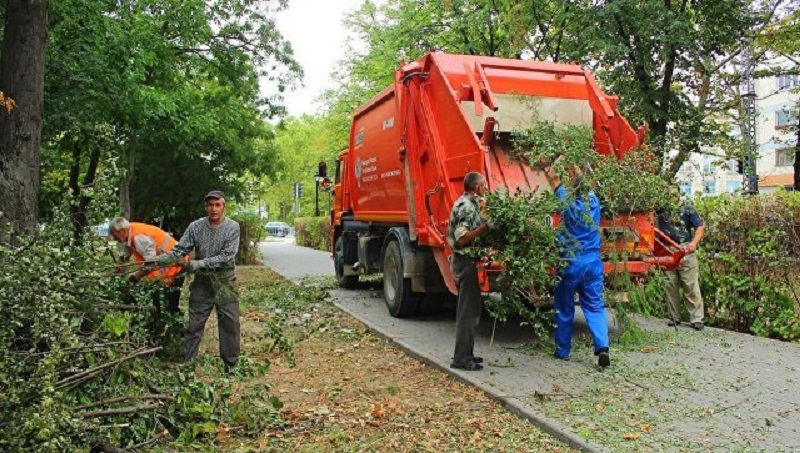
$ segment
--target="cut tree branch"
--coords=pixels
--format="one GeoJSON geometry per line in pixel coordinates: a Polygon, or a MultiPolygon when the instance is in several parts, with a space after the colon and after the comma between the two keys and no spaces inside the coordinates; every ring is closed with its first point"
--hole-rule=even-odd
{"type": "Polygon", "coordinates": [[[154,347],[156,348],[145,349],[137,351],[127,356],[81,372],[61,380],[56,383],[56,388],[72,387],[92,378],[99,374],[105,370],[137,357],[153,353],[162,349],[162,347],[154,347]]]}

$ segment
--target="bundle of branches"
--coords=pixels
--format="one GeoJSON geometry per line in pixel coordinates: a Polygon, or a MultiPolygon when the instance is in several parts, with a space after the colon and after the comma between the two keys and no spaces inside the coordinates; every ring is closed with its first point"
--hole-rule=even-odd
{"type": "Polygon", "coordinates": [[[154,319],[154,302],[163,292],[163,286],[142,281],[132,287],[124,276],[113,275],[114,263],[109,254],[109,246],[97,238],[85,237],[82,246],[73,245],[69,227],[53,226],[35,239],[20,238],[16,245],[0,244],[0,395],[0,451],[86,451],[88,447],[110,451],[154,442],[167,437],[191,439],[203,433],[215,434],[230,393],[228,381],[204,382],[194,375],[193,367],[165,366],[164,350],[179,345],[180,335],[164,334],[182,329],[182,320],[177,317],[154,319]]]}
{"type": "MultiPolygon", "coordinates": [[[[488,254],[503,265],[503,271],[497,275],[498,284],[506,296],[500,301],[488,302],[488,310],[503,321],[516,314],[534,325],[546,325],[543,319],[530,310],[530,305],[543,306],[551,300],[559,269],[566,264],[556,246],[557,234],[568,235],[563,226],[553,228],[552,215],[559,213],[574,200],[559,201],[547,187],[532,191],[518,191],[514,193],[499,191],[489,194],[486,205],[488,214],[499,228],[482,239],[479,254],[488,254]]],[[[512,133],[510,155],[534,169],[540,170],[545,166],[553,167],[568,188],[576,182],[570,180],[568,169],[578,166],[584,170],[585,179],[582,184],[591,188],[600,198],[604,216],[647,214],[669,204],[667,183],[657,175],[653,157],[645,151],[628,152],[623,159],[598,154],[593,145],[593,131],[589,127],[569,124],[561,126],[549,121],[534,121],[530,128],[517,130],[512,133]]]]}
{"type": "Polygon", "coordinates": [[[754,197],[724,196],[698,200],[698,209],[708,225],[701,263],[701,281],[709,313],[717,324],[741,331],[788,340],[800,340],[800,243],[800,195],[792,192],[754,197]]]}
{"type": "Polygon", "coordinates": [[[520,192],[512,194],[497,192],[488,194],[486,204],[492,220],[498,227],[479,239],[478,247],[473,250],[477,257],[489,256],[502,266],[502,272],[496,274],[494,285],[504,293],[501,300],[488,300],[485,307],[497,319],[504,322],[514,316],[520,316],[523,322],[532,325],[541,338],[550,323],[537,311],[530,308],[550,307],[554,280],[557,270],[564,264],[556,248],[557,229],[553,228],[552,213],[560,210],[561,204],[551,192],[520,192]]]}
{"type": "Polygon", "coordinates": [[[563,179],[568,179],[567,169],[578,166],[583,169],[586,180],[601,200],[604,215],[611,217],[618,215],[630,215],[634,213],[648,213],[673,206],[667,196],[670,192],[669,183],[658,174],[658,162],[654,155],[646,149],[631,150],[620,159],[613,155],[600,155],[594,147],[594,133],[591,127],[572,124],[559,125],[549,121],[535,121],[530,128],[515,130],[512,134],[512,147],[510,154],[533,168],[540,168],[544,165],[551,165],[563,179]]]}

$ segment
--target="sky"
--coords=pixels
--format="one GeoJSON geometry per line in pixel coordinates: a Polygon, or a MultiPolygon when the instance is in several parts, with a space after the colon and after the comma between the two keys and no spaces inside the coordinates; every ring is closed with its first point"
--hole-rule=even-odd
{"type": "Polygon", "coordinates": [[[295,116],[318,113],[319,105],[314,104],[314,100],[326,88],[331,86],[330,73],[336,62],[344,56],[344,46],[347,35],[342,23],[345,13],[352,11],[359,7],[363,0],[290,0],[288,8],[277,15],[277,24],[283,36],[292,43],[295,58],[304,70],[304,86],[286,94],[285,101],[289,114],[295,116]]]}

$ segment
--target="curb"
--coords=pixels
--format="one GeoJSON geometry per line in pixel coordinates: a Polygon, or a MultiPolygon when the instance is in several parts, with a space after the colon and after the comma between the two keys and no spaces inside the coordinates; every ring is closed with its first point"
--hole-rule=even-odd
{"type": "Polygon", "coordinates": [[[409,346],[402,342],[390,337],[369,323],[359,318],[353,313],[336,302],[336,297],[329,294],[337,308],[353,317],[366,326],[377,335],[403,350],[408,355],[424,363],[449,375],[463,383],[477,388],[493,400],[499,403],[508,410],[516,415],[528,420],[534,425],[556,438],[572,447],[591,453],[609,453],[610,450],[592,443],[579,436],[560,423],[533,410],[531,406],[513,397],[504,396],[498,393],[494,388],[476,380],[470,379],[465,375],[439,363],[430,358],[415,351],[409,346]]]}

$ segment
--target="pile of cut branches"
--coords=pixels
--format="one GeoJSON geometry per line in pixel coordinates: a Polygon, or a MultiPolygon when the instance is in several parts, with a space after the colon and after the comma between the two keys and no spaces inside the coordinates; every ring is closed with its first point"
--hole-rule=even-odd
{"type": "MultiPolygon", "coordinates": [[[[76,245],[66,225],[52,225],[36,238],[18,238],[16,245],[0,243],[0,388],[0,451],[85,451],[89,448],[102,451],[121,451],[168,440],[186,443],[213,441],[221,423],[237,426],[232,417],[245,412],[251,415],[247,424],[277,422],[277,410],[267,391],[261,392],[265,405],[239,410],[230,402],[231,384],[220,369],[202,379],[195,375],[196,364],[184,365],[170,362],[180,358],[180,340],[183,324],[182,317],[158,312],[154,300],[166,307],[162,284],[143,281],[131,286],[125,275],[115,275],[111,247],[98,237],[85,236],[82,245],[76,245]]],[[[243,357],[239,373],[246,373],[250,363],[243,357]]]]}

